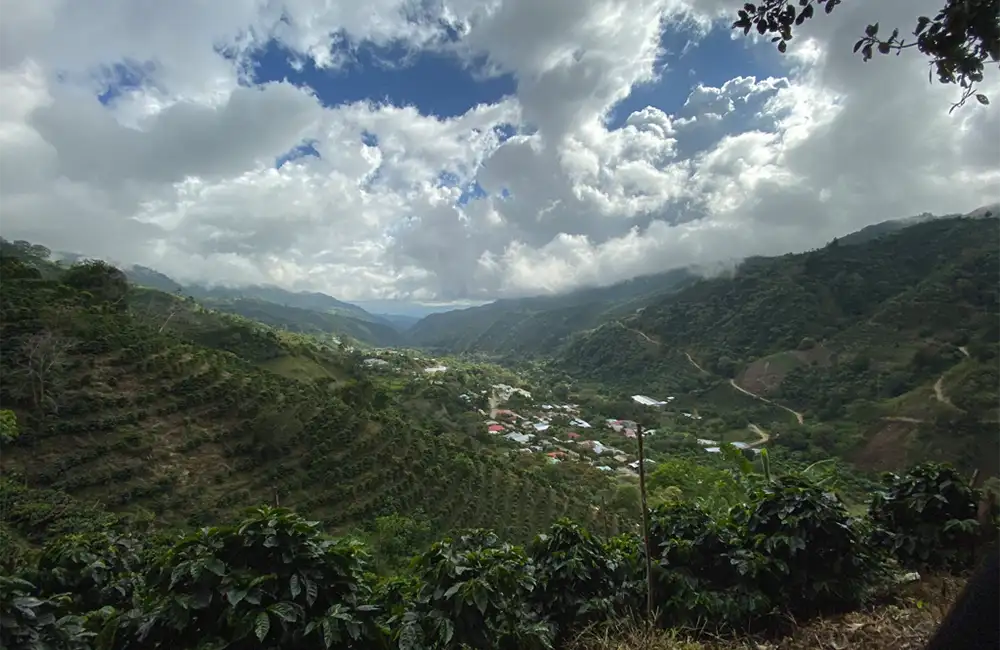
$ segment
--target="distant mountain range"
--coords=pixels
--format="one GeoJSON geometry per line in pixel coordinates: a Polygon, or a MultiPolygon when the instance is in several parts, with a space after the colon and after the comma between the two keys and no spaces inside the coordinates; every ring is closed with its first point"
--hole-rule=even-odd
{"type": "MultiPolygon", "coordinates": [[[[184,285],[151,268],[136,265],[124,269],[132,283],[167,292],[187,295],[217,310],[238,314],[293,331],[345,335],[374,346],[416,346],[443,352],[475,352],[501,356],[550,355],[565,346],[575,336],[631,314],[652,303],[696,283],[703,274],[693,269],[676,269],[607,286],[582,289],[564,294],[500,300],[474,307],[444,311],[439,307],[415,307],[404,314],[381,313],[392,303],[384,300],[366,303],[372,310],[317,292],[295,292],[269,285],[230,287],[197,283],[184,285]]],[[[950,218],[923,214],[909,218],[877,223],[835,240],[840,245],[859,245],[927,221],[950,218]]],[[[978,218],[1000,214],[1000,203],[982,207],[964,216],[978,218]]],[[[78,261],[82,256],[70,253],[57,253],[52,256],[64,262],[78,261]]],[[[749,258],[742,266],[750,267],[767,258],[749,258]]]]}

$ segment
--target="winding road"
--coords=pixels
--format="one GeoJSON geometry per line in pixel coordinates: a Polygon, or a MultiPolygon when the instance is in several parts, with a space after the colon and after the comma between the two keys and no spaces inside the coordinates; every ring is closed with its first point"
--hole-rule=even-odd
{"type": "Polygon", "coordinates": [[[759,439],[749,445],[752,447],[756,447],[764,444],[770,440],[770,434],[754,423],[749,423],[748,428],[758,435],[759,439]]]}
{"type": "MultiPolygon", "coordinates": [[[[792,414],[800,425],[804,423],[804,416],[800,413],[747,390],[737,384],[734,379],[730,379],[729,382],[731,386],[740,392],[759,400],[782,409],[792,414]]],[[[647,341],[657,346],[661,346],[661,343],[639,330],[627,326],[620,321],[616,321],[623,329],[634,333],[647,341]]],[[[770,439],[770,435],[757,425],[752,423],[748,426],[761,438],[752,445],[756,446],[765,443],[770,439]]],[[[684,355],[691,364],[693,366],[702,373],[707,374],[712,374],[699,365],[691,355],[685,350],[684,355]]]]}
{"type": "Polygon", "coordinates": [[[732,387],[745,394],[759,400],[784,410],[792,414],[800,425],[804,423],[804,418],[803,414],[759,395],[755,393],[751,392],[737,384],[734,379],[730,379],[729,382],[732,387]]]}

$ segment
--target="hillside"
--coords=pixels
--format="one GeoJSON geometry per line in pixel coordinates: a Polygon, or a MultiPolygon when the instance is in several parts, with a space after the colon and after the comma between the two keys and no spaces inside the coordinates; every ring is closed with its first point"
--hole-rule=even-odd
{"type": "Polygon", "coordinates": [[[293,292],[270,286],[251,286],[235,288],[194,284],[184,285],[161,273],[143,266],[132,266],[125,270],[131,283],[169,293],[191,297],[208,307],[219,311],[240,315],[274,327],[304,334],[331,335],[337,338],[349,337],[363,343],[376,346],[391,346],[403,344],[403,337],[394,324],[385,318],[371,314],[360,307],[317,292],[293,292]]]}
{"type": "Polygon", "coordinates": [[[821,250],[772,258],[749,258],[733,275],[702,280],[670,296],[653,301],[640,312],[576,338],[557,360],[558,367],[576,376],[645,392],[694,390],[713,383],[752,393],[802,414],[807,427],[798,427],[790,413],[783,415],[784,443],[848,453],[863,466],[884,470],[935,454],[997,473],[997,345],[1000,335],[996,270],[1000,265],[997,218],[947,218],[921,222],[849,245],[835,241],[821,250]],[[844,423],[846,429],[822,434],[839,440],[820,441],[808,426],[819,423],[844,423]]]}
{"type": "Polygon", "coordinates": [[[499,300],[482,306],[429,315],[412,326],[407,332],[411,345],[447,352],[475,352],[504,356],[550,354],[559,348],[571,335],[595,327],[601,323],[633,312],[655,296],[674,291],[692,281],[695,276],[687,270],[676,270],[667,273],[637,278],[610,286],[585,289],[561,295],[499,300]]]}
{"type": "Polygon", "coordinates": [[[370,527],[377,516],[406,511],[438,536],[456,527],[487,526],[521,541],[559,516],[569,514],[587,522],[592,515],[590,501],[609,481],[599,473],[547,472],[481,440],[479,421],[466,422],[459,399],[368,379],[356,357],[246,319],[210,311],[191,300],[148,289],[131,288],[120,271],[98,262],[68,268],[59,279],[42,279],[35,268],[3,255],[0,294],[0,403],[14,412],[20,432],[13,442],[4,441],[1,471],[33,489],[50,489],[85,504],[97,500],[120,512],[150,513],[164,526],[193,526],[218,521],[251,504],[280,501],[320,520],[328,531],[370,527]]]}

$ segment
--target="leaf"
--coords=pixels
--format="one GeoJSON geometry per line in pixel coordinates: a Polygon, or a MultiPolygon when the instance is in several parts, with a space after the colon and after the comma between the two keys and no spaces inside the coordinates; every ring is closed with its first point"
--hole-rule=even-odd
{"type": "Polygon", "coordinates": [[[864,39],[859,39],[855,44],[853,48],[853,53],[857,53],[864,43],[864,39]]]}
{"type": "Polygon", "coordinates": [[[281,619],[288,622],[294,622],[298,619],[294,608],[287,603],[276,603],[269,608],[269,612],[273,613],[281,619]]]}
{"type": "Polygon", "coordinates": [[[781,41],[778,45],[778,49],[780,53],[785,53],[787,49],[787,44],[785,41],[781,41]]]}
{"type": "Polygon", "coordinates": [[[310,606],[314,604],[317,598],[318,594],[318,589],[316,584],[311,580],[305,577],[306,597],[307,602],[310,606]]]}
{"type": "Polygon", "coordinates": [[[975,95],[976,100],[983,105],[989,105],[990,102],[988,98],[985,94],[980,93],[975,95]]]}
{"type": "Polygon", "coordinates": [[[218,576],[224,576],[226,572],[226,567],[223,561],[218,558],[213,557],[205,563],[205,568],[212,573],[218,576]]]}
{"type": "Polygon", "coordinates": [[[447,590],[443,593],[443,598],[448,599],[455,595],[459,590],[463,585],[464,587],[465,582],[458,582],[453,585],[447,590]]]}
{"type": "Polygon", "coordinates": [[[226,599],[229,603],[231,607],[234,607],[240,603],[247,595],[247,590],[234,587],[226,591],[226,599]]]}
{"type": "Polygon", "coordinates": [[[290,577],[289,586],[290,591],[293,599],[297,598],[301,591],[301,587],[300,580],[298,574],[294,574],[290,577]]]}
{"type": "Polygon", "coordinates": [[[260,641],[264,640],[268,633],[270,628],[270,622],[267,612],[260,612],[256,618],[254,626],[255,634],[260,641]]]}
{"type": "Polygon", "coordinates": [[[879,29],[879,25],[876,21],[876,23],[868,25],[865,30],[865,34],[870,37],[875,37],[879,29]]]}
{"type": "Polygon", "coordinates": [[[485,589],[479,588],[473,592],[474,601],[481,614],[485,614],[488,604],[489,604],[488,595],[485,589]]]}

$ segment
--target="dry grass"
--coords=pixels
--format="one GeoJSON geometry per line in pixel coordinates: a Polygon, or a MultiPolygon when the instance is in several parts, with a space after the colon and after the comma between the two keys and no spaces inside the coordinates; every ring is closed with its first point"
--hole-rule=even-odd
{"type": "Polygon", "coordinates": [[[571,650],[886,650],[917,650],[923,648],[942,620],[964,584],[964,580],[949,577],[926,579],[909,587],[900,604],[880,607],[867,611],[811,621],[795,628],[789,635],[776,639],[741,637],[725,638],[687,634],[677,631],[650,630],[639,624],[629,621],[621,621],[587,631],[570,646],[571,650]]]}

